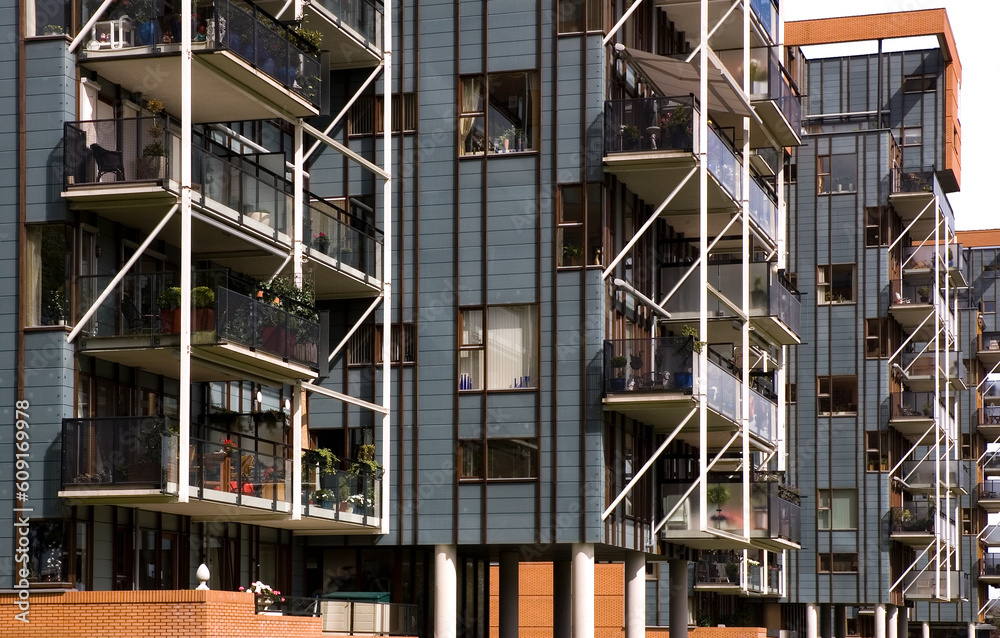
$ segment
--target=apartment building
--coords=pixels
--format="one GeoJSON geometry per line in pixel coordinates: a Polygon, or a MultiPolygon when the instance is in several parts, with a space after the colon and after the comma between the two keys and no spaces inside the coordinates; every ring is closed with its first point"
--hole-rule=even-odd
{"type": "Polygon", "coordinates": [[[969,285],[980,277],[955,232],[955,216],[947,197],[960,188],[961,125],[959,118],[961,63],[945,10],[924,11],[787,23],[785,44],[799,46],[869,41],[865,54],[830,54],[821,47],[806,48],[802,143],[788,167],[789,239],[796,247],[791,265],[800,288],[811,292],[802,315],[802,341],[811,345],[797,349],[790,367],[795,376],[789,435],[798,453],[791,462],[803,495],[802,550],[790,558],[789,604],[805,604],[805,618],[797,627],[809,636],[976,635],[988,597],[985,581],[976,577],[983,556],[984,473],[977,460],[985,450],[982,432],[974,418],[984,407],[982,379],[991,365],[978,356],[979,312],[968,308],[981,294],[969,285]]]}
{"type": "Polygon", "coordinates": [[[10,608],[26,590],[37,636],[88,628],[139,603],[156,606],[140,621],[161,630],[180,618],[200,618],[184,634],[366,632],[485,637],[496,612],[500,637],[518,635],[520,562],[552,563],[551,622],[555,635],[594,636],[595,562],[623,563],[621,626],[630,638],[657,624],[679,637],[693,624],[783,628],[788,566],[800,544],[800,493],[793,478],[796,439],[784,424],[801,328],[783,167],[800,140],[800,102],[777,4],[763,0],[727,8],[711,2],[450,2],[155,0],[23,2],[0,9],[0,19],[18,38],[3,57],[6,201],[16,202],[6,225],[2,368],[5,415],[31,433],[26,453],[10,438],[0,441],[4,465],[27,453],[30,486],[3,485],[4,493],[25,492],[32,511],[24,534],[16,511],[0,513],[0,555],[10,556],[25,537],[29,588],[20,588],[19,563],[0,562],[10,608]],[[236,594],[257,580],[283,593],[236,594]],[[188,592],[204,579],[211,592],[188,592]]]}

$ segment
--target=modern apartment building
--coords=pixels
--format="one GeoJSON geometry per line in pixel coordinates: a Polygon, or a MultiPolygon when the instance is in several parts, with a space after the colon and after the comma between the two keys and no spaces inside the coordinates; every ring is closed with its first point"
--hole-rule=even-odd
{"type": "Polygon", "coordinates": [[[977,355],[980,330],[979,311],[968,308],[980,298],[978,266],[967,264],[948,197],[961,185],[960,60],[945,10],[925,11],[797,22],[786,25],[786,44],[799,46],[871,40],[870,53],[826,58],[821,49],[807,48],[802,144],[786,169],[790,207],[789,242],[796,246],[790,265],[800,289],[810,291],[802,315],[802,347],[795,351],[789,438],[798,453],[790,462],[803,494],[801,551],[790,557],[789,603],[805,604],[804,628],[808,636],[975,635],[987,601],[986,581],[974,577],[984,558],[981,531],[986,522],[985,474],[977,461],[985,451],[980,416],[985,405],[983,380],[993,364],[977,355]],[[896,39],[930,35],[919,42],[896,39]]]}
{"type": "Polygon", "coordinates": [[[383,630],[427,636],[488,636],[491,568],[497,562],[499,636],[518,635],[520,561],[552,562],[552,632],[580,637],[594,635],[595,562],[624,563],[622,626],[628,638],[642,635],[648,622],[685,636],[689,624],[786,627],[781,597],[807,602],[785,573],[799,544],[801,495],[791,474],[807,425],[787,430],[788,388],[807,387],[789,375],[802,331],[792,258],[802,226],[788,226],[784,164],[800,140],[800,103],[776,3],[550,1],[377,3],[370,0],[22,2],[0,9],[0,21],[19,36],[2,60],[6,201],[16,202],[5,228],[3,344],[3,412],[28,440],[0,439],[0,464],[26,464],[27,486],[7,482],[0,489],[32,510],[0,513],[0,556],[12,556],[24,537],[28,589],[20,588],[21,562],[0,562],[7,606],[28,591],[39,636],[86,624],[137,603],[155,604],[154,627],[202,608],[211,617],[188,634],[248,633],[253,622],[290,635],[383,630]],[[283,593],[258,592],[256,608],[233,591],[260,580],[283,593]],[[346,626],[372,611],[371,627],[346,626]],[[213,593],[186,592],[204,578],[213,593]]]}

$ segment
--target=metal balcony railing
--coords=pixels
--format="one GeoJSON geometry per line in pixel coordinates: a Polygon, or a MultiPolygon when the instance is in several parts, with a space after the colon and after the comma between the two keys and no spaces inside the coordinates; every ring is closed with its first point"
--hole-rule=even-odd
{"type": "Polygon", "coordinates": [[[980,570],[979,572],[981,576],[991,576],[1000,577],[1000,553],[986,553],[980,562],[980,570]]]}
{"type": "Polygon", "coordinates": [[[384,16],[384,10],[382,2],[376,2],[372,0],[318,0],[317,4],[321,5],[340,21],[341,25],[348,28],[360,36],[363,40],[381,51],[382,47],[382,23],[384,16]]]}
{"type": "Polygon", "coordinates": [[[344,513],[362,516],[362,524],[374,524],[381,515],[382,508],[381,495],[382,478],[375,475],[345,470],[337,470],[332,473],[318,473],[312,472],[308,478],[309,488],[303,490],[302,497],[303,511],[304,515],[322,515],[318,510],[325,510],[331,518],[339,521],[344,513]]]}
{"type": "Polygon", "coordinates": [[[977,494],[977,500],[995,500],[1000,499],[1000,480],[984,480],[978,485],[977,494]]]}
{"type": "Polygon", "coordinates": [[[902,507],[896,507],[890,508],[890,530],[893,534],[902,533],[935,534],[936,522],[939,517],[936,509],[933,504],[923,503],[915,503],[902,507]]]}
{"type": "Polygon", "coordinates": [[[619,100],[609,100],[605,102],[605,125],[604,146],[606,154],[645,151],[695,151],[697,143],[693,135],[692,123],[698,118],[697,102],[693,95],[683,96],[642,98],[619,100]]]}
{"type": "Polygon", "coordinates": [[[63,188],[82,185],[117,182],[145,182],[171,178],[171,141],[173,134],[168,117],[157,116],[69,122],[64,122],[63,151],[63,188]]]}
{"type": "MultiPolygon", "coordinates": [[[[890,419],[934,418],[935,392],[914,392],[904,391],[890,394],[890,419]]],[[[944,410],[944,406],[940,406],[940,410],[944,410]]]]}
{"type": "Polygon", "coordinates": [[[604,375],[604,390],[606,394],[656,392],[679,392],[692,393],[696,378],[697,358],[694,351],[696,345],[693,337],[659,337],[653,340],[639,339],[605,340],[603,365],[604,375]]]}
{"type": "MultiPolygon", "coordinates": [[[[217,314],[217,333],[219,338],[242,344],[248,347],[315,368],[318,364],[319,324],[315,321],[265,301],[263,297],[254,298],[220,287],[216,292],[217,314]]],[[[314,310],[309,309],[310,314],[315,314],[314,310]]]]}
{"type": "MultiPolygon", "coordinates": [[[[916,460],[903,462],[900,469],[900,476],[905,483],[912,488],[922,488],[929,489],[935,486],[936,464],[934,458],[928,458],[921,461],[916,460]]],[[[943,488],[945,480],[954,489],[958,489],[968,492],[970,484],[969,468],[952,459],[949,468],[947,463],[942,460],[941,465],[942,476],[941,482],[943,488]]]]}
{"type": "Polygon", "coordinates": [[[383,236],[381,231],[358,217],[350,213],[328,199],[307,192],[305,237],[312,239],[307,241],[309,253],[314,256],[321,255],[333,258],[340,264],[348,266],[378,280],[382,280],[382,256],[383,236]]]}

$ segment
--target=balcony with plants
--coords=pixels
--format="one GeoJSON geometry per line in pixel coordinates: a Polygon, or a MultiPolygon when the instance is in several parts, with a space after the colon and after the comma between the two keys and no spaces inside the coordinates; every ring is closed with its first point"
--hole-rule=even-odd
{"type": "Polygon", "coordinates": [[[973,424],[982,436],[989,442],[995,441],[1000,435],[1000,405],[987,405],[974,412],[972,416],[973,424]]]}
{"type": "Polygon", "coordinates": [[[950,490],[954,496],[969,494],[971,489],[970,473],[966,463],[961,461],[944,459],[938,461],[930,454],[927,458],[903,461],[899,473],[902,488],[913,494],[934,494],[938,486],[942,493],[950,490]]]}
{"type": "MultiPolygon", "coordinates": [[[[661,530],[662,537],[666,540],[696,548],[710,549],[731,546],[732,540],[725,535],[743,537],[745,523],[743,513],[744,491],[740,476],[714,472],[707,481],[707,528],[724,534],[721,536],[701,529],[698,487],[686,498],[681,499],[689,487],[688,483],[665,483],[660,486],[664,510],[660,516],[673,512],[661,530]]],[[[783,477],[777,473],[756,473],[750,485],[750,541],[755,547],[772,551],[798,548],[801,536],[800,497],[796,489],[783,483],[783,477]]]]}
{"type": "Polygon", "coordinates": [[[952,330],[955,318],[952,309],[946,301],[942,290],[931,282],[912,281],[911,279],[892,279],[889,283],[890,312],[906,332],[915,334],[917,341],[928,342],[938,330],[952,330]],[[939,314],[941,322],[924,321],[935,309],[939,314]]]}
{"type": "Polygon", "coordinates": [[[939,402],[934,392],[924,392],[903,391],[890,393],[889,402],[889,424],[914,444],[934,434],[932,427],[935,423],[935,407],[937,407],[938,427],[943,430],[947,431],[946,423],[950,420],[946,406],[939,402]]]}
{"type": "MultiPolygon", "coordinates": [[[[772,262],[751,262],[749,266],[750,298],[749,315],[753,326],[776,343],[783,345],[794,345],[799,343],[801,304],[798,292],[772,262]]],[[[708,299],[708,314],[712,319],[709,324],[717,324],[723,328],[731,325],[732,320],[738,317],[736,310],[741,306],[744,291],[742,264],[738,262],[713,262],[708,265],[708,282],[711,287],[708,299]],[[717,297],[716,291],[725,298],[717,297]]],[[[698,317],[700,294],[698,270],[687,276],[663,307],[675,320],[694,319],[698,317]]],[[[685,273],[690,269],[691,264],[668,264],[660,268],[660,298],[666,297],[685,273]]],[[[735,335],[717,336],[718,340],[730,339],[737,342],[739,336],[735,335]]]]}
{"type": "MultiPolygon", "coordinates": [[[[207,270],[194,272],[192,294],[191,343],[198,356],[192,358],[192,378],[196,381],[206,381],[250,371],[279,380],[314,378],[318,368],[319,326],[309,284],[301,290],[282,277],[260,283],[233,275],[227,270],[207,270]]],[[[177,376],[176,349],[179,345],[181,291],[179,273],[171,271],[126,275],[85,323],[79,341],[80,351],[103,359],[134,366],[171,377],[177,376]]],[[[113,279],[108,275],[78,277],[78,316],[82,316],[113,279]]]]}
{"type": "MultiPolygon", "coordinates": [[[[801,142],[800,138],[802,126],[801,99],[798,89],[779,59],[779,47],[773,46],[751,48],[750,55],[750,100],[756,113],[770,135],[783,146],[798,146],[801,142]]],[[[739,82],[743,77],[743,49],[731,49],[718,52],[720,59],[734,78],[739,82]]],[[[763,146],[767,143],[767,137],[756,124],[751,123],[751,139],[763,146]]]]}
{"type": "Polygon", "coordinates": [[[942,517],[933,503],[929,502],[913,502],[901,507],[892,507],[889,511],[889,522],[890,538],[908,545],[919,547],[925,547],[935,539],[937,533],[944,533],[946,526],[946,519],[942,517]]]}
{"type": "Polygon", "coordinates": [[[383,234],[378,228],[356,214],[349,212],[336,200],[307,193],[304,234],[312,240],[307,242],[307,253],[317,266],[335,271],[339,276],[335,278],[317,279],[317,296],[323,298],[333,297],[374,295],[381,287],[383,234]]]}
{"type": "MultiPolygon", "coordinates": [[[[381,58],[384,11],[383,3],[379,0],[318,0],[303,4],[303,23],[322,36],[323,48],[330,50],[330,67],[335,68],[347,68],[370,67],[376,65],[381,58]]],[[[259,0],[256,4],[273,15],[280,15],[284,0],[259,0]]]]}
{"type": "Polygon", "coordinates": [[[946,382],[956,391],[966,389],[967,375],[962,352],[947,351],[937,352],[927,349],[934,344],[915,343],[914,348],[915,352],[905,352],[900,355],[899,368],[902,380],[909,389],[916,391],[933,391],[935,386],[943,388],[946,382]]]}
{"type": "Polygon", "coordinates": [[[921,242],[925,237],[933,239],[934,226],[942,220],[946,222],[943,226],[945,232],[955,229],[955,217],[946,194],[938,182],[935,167],[931,166],[918,169],[894,169],[891,175],[891,189],[889,200],[905,226],[909,227],[910,236],[921,242]],[[936,199],[937,208],[934,204],[936,199]]]}
{"type": "Polygon", "coordinates": [[[340,459],[328,449],[303,450],[303,484],[302,501],[304,525],[326,525],[330,522],[345,522],[357,525],[376,528],[380,526],[382,507],[381,497],[383,468],[375,459],[375,445],[361,445],[356,459],[340,459]]]}
{"type": "MultiPolygon", "coordinates": [[[[252,2],[225,0],[198,0],[193,8],[191,49],[199,59],[192,67],[192,116],[195,122],[252,120],[272,118],[276,107],[296,118],[318,115],[322,104],[322,77],[329,64],[322,61],[319,49],[322,35],[317,32],[290,28],[252,2]],[[254,93],[256,99],[246,99],[247,89],[254,93]]],[[[180,56],[181,16],[177,13],[167,13],[165,5],[149,0],[116,1],[94,26],[79,54],[81,64],[128,91],[140,93],[147,90],[150,60],[160,61],[166,56],[180,56]]],[[[169,110],[181,113],[180,64],[158,64],[157,69],[157,90],[169,110]]],[[[87,0],[81,16],[81,28],[101,4],[96,0],[87,0]]]]}

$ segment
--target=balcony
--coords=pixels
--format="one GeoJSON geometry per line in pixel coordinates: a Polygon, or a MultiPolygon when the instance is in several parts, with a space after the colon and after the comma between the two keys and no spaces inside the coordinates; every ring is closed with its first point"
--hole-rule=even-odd
{"type": "MultiPolygon", "coordinates": [[[[891,393],[889,401],[890,414],[888,423],[898,431],[912,443],[916,444],[923,440],[925,436],[933,434],[933,428],[935,421],[935,406],[936,398],[934,392],[904,392],[891,393]]],[[[939,405],[938,408],[944,418],[945,407],[939,405]]]]}
{"type": "Polygon", "coordinates": [[[936,266],[941,270],[947,272],[951,285],[960,288],[967,286],[966,273],[968,269],[968,265],[960,244],[939,245],[936,252],[933,245],[927,244],[920,246],[912,246],[904,248],[903,274],[905,278],[914,279],[922,278],[927,279],[933,275],[936,266]],[[937,257],[941,258],[939,262],[935,262],[937,257]]]}
{"type": "MultiPolygon", "coordinates": [[[[311,46],[296,33],[252,3],[227,0],[199,2],[192,48],[197,60],[192,66],[192,116],[194,122],[223,122],[269,119],[280,113],[285,117],[308,117],[320,114],[323,95],[322,79],[325,68],[311,46]]],[[[180,19],[174,15],[155,15],[150,22],[137,23],[118,13],[125,8],[116,8],[94,28],[91,38],[79,53],[80,64],[127,91],[145,93],[162,101],[170,112],[181,113],[180,19]],[[107,34],[116,30],[126,35],[113,47],[107,34]],[[150,77],[155,77],[155,93],[149,89],[150,77]],[[172,41],[164,44],[165,35],[172,41]]]]}
{"type": "Polygon", "coordinates": [[[910,235],[919,241],[925,238],[933,239],[934,225],[939,222],[939,215],[947,222],[943,228],[950,230],[955,228],[954,213],[946,196],[938,185],[934,167],[926,167],[921,170],[907,171],[895,170],[891,176],[892,181],[889,201],[900,216],[904,227],[914,223],[910,228],[910,235]],[[935,200],[939,210],[935,209],[935,200]]]}
{"type": "MultiPolygon", "coordinates": [[[[690,337],[661,337],[654,340],[609,340],[604,343],[604,408],[644,422],[660,433],[671,432],[698,404],[698,369],[699,361],[694,348],[703,347],[710,348],[705,392],[708,409],[709,445],[717,448],[726,443],[742,417],[742,386],[732,361],[711,350],[711,346],[700,346],[690,337]]],[[[768,450],[774,436],[774,405],[759,392],[755,392],[751,431],[754,444],[768,450]]],[[[698,418],[691,418],[678,437],[694,445],[699,443],[698,418]]]]}
{"type": "MultiPolygon", "coordinates": [[[[316,0],[315,2],[303,3],[303,21],[311,29],[319,30],[322,35],[322,48],[330,52],[330,68],[337,69],[371,67],[378,64],[382,55],[383,5],[381,1],[365,0],[316,0]]],[[[283,0],[263,0],[255,3],[272,15],[278,15],[284,5],[283,0]]]]}
{"type": "Polygon", "coordinates": [[[709,591],[725,594],[737,594],[741,593],[764,594],[764,568],[759,559],[746,557],[742,551],[724,550],[702,552],[696,565],[694,586],[694,590],[709,591]]]}
{"type": "MultiPolygon", "coordinates": [[[[314,309],[302,307],[293,312],[252,296],[254,287],[229,276],[224,270],[195,272],[193,296],[191,378],[195,381],[242,379],[249,373],[280,382],[315,378],[318,368],[319,324],[312,320],[314,309]]],[[[178,372],[177,349],[179,345],[179,272],[162,272],[125,276],[85,325],[79,339],[80,351],[107,360],[175,378],[178,372]]],[[[111,275],[78,277],[79,316],[83,314],[111,281],[111,275]]]]}
{"type": "Polygon", "coordinates": [[[906,332],[915,335],[915,340],[923,342],[930,341],[938,331],[949,326],[954,319],[951,309],[937,287],[926,284],[916,284],[903,280],[895,279],[890,281],[889,293],[890,297],[890,312],[906,332]],[[944,325],[935,323],[933,319],[925,321],[936,309],[940,312],[942,322],[948,322],[944,325]]]}
{"type": "Polygon", "coordinates": [[[304,231],[307,245],[307,253],[318,269],[330,270],[339,276],[316,278],[316,297],[323,299],[374,295],[381,288],[383,235],[381,231],[357,216],[350,213],[336,201],[307,193],[305,227],[304,231]]]}
{"type": "MultiPolygon", "coordinates": [[[[980,543],[987,547],[1000,547],[1000,525],[996,524],[985,526],[979,536],[980,543]]],[[[996,555],[1000,558],[1000,554],[996,555]]]]}
{"type": "MultiPolygon", "coordinates": [[[[787,280],[782,272],[774,270],[771,262],[751,262],[748,279],[751,284],[749,314],[752,326],[780,345],[795,345],[799,343],[801,305],[798,293],[787,280]]],[[[743,281],[742,264],[713,262],[707,267],[710,290],[708,297],[709,341],[722,343],[739,341],[740,333],[733,329],[732,319],[736,318],[743,296],[743,281]]],[[[697,268],[685,280],[664,306],[674,320],[697,319],[700,292],[697,268]]],[[[662,266],[660,296],[665,297],[690,267],[690,263],[662,266]]]]}
{"type": "Polygon", "coordinates": [[[950,490],[954,495],[965,495],[970,493],[970,479],[968,467],[955,460],[948,461],[943,459],[940,464],[941,476],[939,480],[935,480],[936,474],[936,464],[934,458],[928,458],[921,461],[904,461],[901,466],[900,475],[904,489],[913,494],[934,494],[939,483],[942,492],[950,490]]]}
{"type": "MultiPolygon", "coordinates": [[[[954,390],[959,391],[967,389],[967,375],[962,352],[943,352],[925,351],[913,353],[903,353],[900,357],[902,379],[908,388],[914,391],[933,391],[937,382],[938,387],[944,388],[946,382],[954,390]],[[940,368],[936,365],[940,358],[940,368]]],[[[923,345],[917,344],[916,349],[921,350],[923,345]]]]}
{"type": "Polygon", "coordinates": [[[979,564],[980,569],[978,578],[979,582],[986,583],[992,585],[996,585],[1000,584],[1000,553],[986,553],[983,557],[979,564]]]}
{"type": "Polygon", "coordinates": [[[769,0],[750,0],[751,14],[773,44],[778,42],[778,27],[779,13],[777,4],[769,0]]]}
{"type": "Polygon", "coordinates": [[[976,411],[973,415],[973,422],[984,437],[987,442],[993,442],[1000,438],[1000,405],[989,405],[976,411]]]}
{"type": "Polygon", "coordinates": [[[915,547],[925,547],[935,540],[937,525],[945,523],[931,503],[913,503],[903,507],[892,507],[889,512],[890,532],[890,539],[915,547]]]}
{"type": "Polygon", "coordinates": [[[1000,480],[984,480],[979,485],[976,493],[978,505],[990,514],[1000,513],[1000,480]]]}
{"type": "Polygon", "coordinates": [[[62,478],[59,496],[81,504],[109,503],[135,506],[145,510],[207,518],[224,517],[307,534],[333,531],[367,533],[380,527],[381,479],[344,470],[326,475],[317,483],[314,472],[303,474],[303,514],[301,519],[292,519],[291,465],[296,461],[290,447],[282,442],[286,434],[275,418],[268,422],[269,413],[250,415],[229,413],[204,415],[191,425],[188,474],[191,502],[178,502],[179,456],[176,418],[160,416],[64,419],[62,434],[62,478]],[[334,509],[314,499],[318,485],[327,485],[338,507],[334,509]]]}
{"type": "MultiPolygon", "coordinates": [[[[727,475],[719,475],[709,481],[708,498],[707,529],[722,532],[725,537],[700,529],[699,490],[695,489],[668,520],[661,532],[664,540],[700,549],[732,549],[734,543],[733,536],[742,536],[744,532],[743,505],[743,486],[740,481],[727,475]]],[[[750,485],[750,547],[778,552],[784,549],[798,549],[800,541],[800,497],[795,489],[780,483],[777,475],[760,475],[750,485]]],[[[690,485],[685,483],[668,483],[661,486],[663,497],[663,514],[669,513],[690,485]]]]}
{"type": "Polygon", "coordinates": [[[1000,332],[984,332],[979,336],[978,343],[978,350],[977,355],[981,362],[990,370],[991,370],[1000,363],[1000,332]]]}
{"type": "Polygon", "coordinates": [[[940,570],[940,582],[938,582],[938,575],[931,566],[921,572],[916,568],[905,576],[903,583],[903,595],[907,600],[918,601],[947,601],[968,600],[969,594],[969,578],[967,573],[958,571],[940,570]]]}
{"type": "MultiPolygon", "coordinates": [[[[698,139],[693,134],[693,124],[699,116],[699,107],[693,96],[680,96],[605,101],[604,171],[614,174],[649,204],[657,205],[666,199],[698,162],[698,139]]],[[[721,214],[710,220],[710,232],[721,231],[731,214],[739,209],[738,203],[742,196],[741,166],[731,142],[714,129],[710,129],[707,156],[709,178],[708,201],[709,212],[721,214]]],[[[668,214],[697,215],[700,205],[699,182],[696,175],[681,188],[671,202],[668,214]]]]}
{"type": "Polygon", "coordinates": [[[1000,477],[1000,453],[987,452],[980,464],[984,476],[988,478],[995,478],[1000,477]]]}
{"type": "MultiPolygon", "coordinates": [[[[759,47],[751,49],[750,92],[750,101],[761,124],[751,117],[751,139],[756,147],[770,145],[772,139],[782,146],[798,146],[801,142],[800,136],[802,127],[801,100],[797,89],[779,59],[777,47],[759,47]]],[[[742,48],[717,52],[722,62],[733,77],[739,82],[743,77],[743,57],[742,48]]]]}
{"type": "Polygon", "coordinates": [[[776,198],[772,192],[764,187],[755,179],[751,179],[749,195],[749,215],[760,235],[769,240],[771,245],[776,245],[777,229],[777,203],[776,198]]]}

